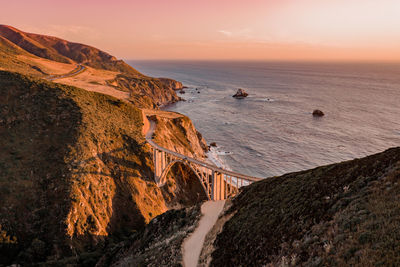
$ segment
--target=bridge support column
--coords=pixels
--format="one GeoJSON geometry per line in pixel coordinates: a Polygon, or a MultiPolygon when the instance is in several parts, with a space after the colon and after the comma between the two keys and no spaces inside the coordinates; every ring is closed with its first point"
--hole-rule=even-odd
{"type": "Polygon", "coordinates": [[[212,188],[211,199],[214,200],[221,200],[225,199],[225,184],[223,176],[223,175],[224,174],[213,171],[212,176],[212,188]]]}
{"type": "Polygon", "coordinates": [[[153,154],[154,170],[154,179],[157,184],[158,178],[158,169],[157,154],[157,149],[155,149],[153,150],[153,154]]]}
{"type": "Polygon", "coordinates": [[[154,160],[154,173],[155,177],[154,178],[157,184],[159,185],[161,177],[163,165],[163,157],[162,153],[164,152],[159,151],[156,149],[154,149],[154,156],[153,154],[154,160]]]}

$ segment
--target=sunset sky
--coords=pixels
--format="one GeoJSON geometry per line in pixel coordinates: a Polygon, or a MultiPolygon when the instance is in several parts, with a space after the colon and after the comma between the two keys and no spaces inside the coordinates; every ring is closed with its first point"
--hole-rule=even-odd
{"type": "Polygon", "coordinates": [[[89,44],[124,59],[185,59],[286,60],[400,60],[400,0],[231,0],[148,0],[144,1],[130,0],[70,0],[66,1],[42,0],[14,0],[2,2],[0,24],[7,24],[25,31],[52,35],[72,41],[89,44]]]}

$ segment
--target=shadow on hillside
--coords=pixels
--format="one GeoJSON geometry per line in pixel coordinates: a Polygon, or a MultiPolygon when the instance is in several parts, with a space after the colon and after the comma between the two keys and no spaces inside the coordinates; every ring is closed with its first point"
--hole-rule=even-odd
{"type": "MultiPolygon", "coordinates": [[[[145,217],[139,208],[137,201],[142,202],[149,202],[147,194],[141,194],[141,188],[131,179],[139,179],[145,182],[153,182],[154,168],[150,159],[151,154],[145,151],[143,145],[139,144],[136,140],[128,136],[123,136],[124,143],[122,147],[105,152],[99,153],[80,162],[80,168],[72,174],[81,180],[85,180],[87,175],[95,176],[98,181],[90,182],[92,187],[97,182],[109,188],[111,186],[101,178],[101,176],[110,178],[113,180],[115,187],[112,197],[112,214],[109,220],[106,228],[113,238],[122,238],[130,235],[134,231],[138,230],[144,227],[146,223],[145,217]],[[96,171],[98,165],[103,166],[96,171]]],[[[73,239],[88,242],[93,244],[96,240],[96,236],[92,236],[88,230],[86,236],[80,236],[73,239]]],[[[99,193],[99,187],[96,192],[91,192],[90,198],[94,201],[98,197],[106,197],[107,192],[99,193]]],[[[86,224],[90,227],[93,223],[93,229],[97,228],[95,220],[90,221],[89,214],[86,224]]],[[[101,220],[106,218],[96,218],[101,220]]],[[[150,201],[157,202],[151,199],[150,201]]]]}
{"type": "MultiPolygon", "coordinates": [[[[146,218],[160,210],[164,203],[170,207],[178,207],[191,206],[202,201],[208,199],[199,180],[190,168],[178,164],[172,168],[168,176],[170,181],[170,184],[161,188],[161,194],[157,194],[156,189],[152,189],[150,184],[144,184],[132,183],[132,179],[139,179],[146,182],[152,182],[156,188],[153,178],[154,176],[154,167],[151,158],[151,153],[145,151],[143,144],[139,144],[136,140],[128,136],[123,136],[124,143],[123,147],[116,148],[107,152],[99,153],[80,162],[80,166],[90,168],[87,170],[77,170],[74,174],[83,178],[88,175],[98,176],[96,177],[101,182],[101,176],[111,178],[114,182],[115,186],[115,190],[112,197],[112,214],[108,221],[107,232],[111,234],[111,238],[122,239],[128,236],[134,231],[141,229],[146,225],[146,218]],[[99,160],[104,167],[96,171],[99,160]],[[139,207],[139,205],[146,207],[145,209],[139,207]],[[143,212],[149,212],[149,214],[143,214],[143,212]]],[[[89,234],[89,230],[87,236],[80,236],[75,238],[77,241],[93,243],[97,237],[89,234]]],[[[87,221],[88,226],[93,222],[93,227],[96,227],[95,222],[87,221]]],[[[95,194],[90,196],[95,198],[95,194]]]]}

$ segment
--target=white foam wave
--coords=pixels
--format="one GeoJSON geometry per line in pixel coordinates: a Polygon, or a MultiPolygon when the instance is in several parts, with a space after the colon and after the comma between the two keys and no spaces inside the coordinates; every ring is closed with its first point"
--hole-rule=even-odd
{"type": "Polygon", "coordinates": [[[211,146],[210,151],[207,152],[208,159],[214,164],[220,168],[221,168],[228,170],[232,170],[220,156],[231,154],[230,152],[219,151],[217,148],[211,146]]]}

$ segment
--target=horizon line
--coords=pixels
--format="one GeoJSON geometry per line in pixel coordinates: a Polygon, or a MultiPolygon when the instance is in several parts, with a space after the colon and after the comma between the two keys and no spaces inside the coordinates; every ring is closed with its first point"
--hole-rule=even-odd
{"type": "Polygon", "coordinates": [[[174,61],[179,62],[177,61],[185,62],[183,61],[192,62],[196,61],[199,62],[257,62],[283,63],[285,62],[290,63],[387,63],[400,64],[400,60],[392,60],[380,59],[382,60],[374,59],[360,59],[356,60],[350,59],[346,60],[340,59],[336,60],[328,59],[327,60],[311,59],[297,60],[299,59],[282,59],[278,60],[274,59],[182,59],[178,58],[176,59],[172,59],[159,58],[161,59],[149,58],[145,59],[145,58],[140,59],[126,58],[121,58],[122,60],[127,61],[156,61],[160,62],[161,61],[174,61]]]}

